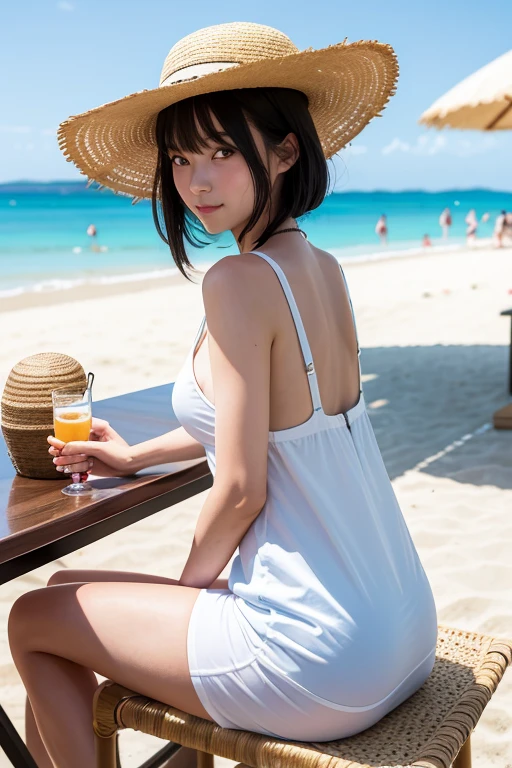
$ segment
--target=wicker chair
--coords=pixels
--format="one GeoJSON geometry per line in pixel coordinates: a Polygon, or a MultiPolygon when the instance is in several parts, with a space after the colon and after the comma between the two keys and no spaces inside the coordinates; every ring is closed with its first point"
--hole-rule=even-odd
{"type": "MultiPolygon", "coordinates": [[[[198,750],[198,768],[213,768],[213,754],[245,763],[256,768],[283,768],[288,765],[298,768],[413,768],[448,768],[452,763],[459,768],[471,768],[470,735],[512,659],[512,642],[483,635],[440,626],[435,664],[432,673],[420,690],[371,728],[355,736],[337,741],[314,743],[289,742],[257,733],[222,728],[211,722],[185,713],[168,705],[149,699],[108,680],[99,686],[94,699],[94,726],[97,756],[97,768],[117,768],[117,736],[119,729],[130,728],[174,742],[159,753],[162,759],[165,750],[178,750],[177,744],[198,750]]],[[[163,765],[154,759],[144,766],[163,765]]]]}

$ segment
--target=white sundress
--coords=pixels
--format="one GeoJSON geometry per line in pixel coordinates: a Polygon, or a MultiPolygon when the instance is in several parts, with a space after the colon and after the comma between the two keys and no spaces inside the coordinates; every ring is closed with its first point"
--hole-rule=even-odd
{"type": "MultiPolygon", "coordinates": [[[[188,633],[188,655],[192,681],[201,702],[213,720],[223,727],[253,731],[292,740],[321,741],[347,737],[368,728],[416,691],[430,674],[434,663],[437,634],[437,617],[432,591],[391,486],[367,412],[362,391],[358,403],[347,412],[329,416],[323,410],[312,355],[298,308],[283,269],[265,253],[254,251],[274,269],[283,289],[297,330],[314,407],[310,419],[295,427],[269,432],[267,495],[264,507],[243,538],[231,568],[227,590],[202,588],[192,612],[188,633]]],[[[201,391],[194,376],[193,357],[206,323],[204,317],[192,347],[174,386],[171,403],[181,425],[204,446],[209,467],[215,476],[215,407],[201,391]]]]}

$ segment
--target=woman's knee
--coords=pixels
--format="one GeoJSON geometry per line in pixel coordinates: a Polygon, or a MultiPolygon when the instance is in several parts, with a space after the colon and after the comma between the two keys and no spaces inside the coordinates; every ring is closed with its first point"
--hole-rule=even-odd
{"type": "Polygon", "coordinates": [[[106,571],[90,569],[61,569],[57,571],[48,579],[47,586],[77,583],[89,583],[97,581],[119,581],[123,580],[122,575],[115,571],[110,572],[106,571]]]}
{"type": "MultiPolygon", "coordinates": [[[[179,581],[175,579],[156,575],[134,572],[125,571],[88,569],[90,570],[68,569],[60,569],[50,576],[47,582],[47,586],[75,583],[110,582],[151,583],[157,584],[179,585],[179,581]]],[[[210,586],[211,589],[228,589],[228,578],[217,578],[210,586]]]]}
{"type": "Polygon", "coordinates": [[[86,570],[62,569],[52,574],[47,583],[47,586],[75,583],[112,582],[147,583],[177,585],[180,583],[175,579],[149,574],[125,571],[107,570],[92,569],[86,570]]]}
{"type": "Polygon", "coordinates": [[[51,586],[59,584],[68,583],[71,581],[71,575],[73,572],[68,569],[63,569],[57,571],[51,575],[47,582],[47,586],[51,586]]]}
{"type": "Polygon", "coordinates": [[[38,593],[44,592],[44,588],[32,590],[23,594],[17,598],[10,609],[7,626],[9,642],[12,654],[16,650],[23,650],[26,646],[26,642],[33,636],[33,626],[34,618],[37,614],[37,607],[38,593]]]}

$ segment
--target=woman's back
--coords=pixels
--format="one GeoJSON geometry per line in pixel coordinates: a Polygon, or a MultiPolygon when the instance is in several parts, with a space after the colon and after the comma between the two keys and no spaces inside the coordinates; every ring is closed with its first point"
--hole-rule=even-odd
{"type": "MultiPolygon", "coordinates": [[[[286,427],[269,431],[266,503],[241,541],[229,578],[229,589],[237,598],[239,611],[262,640],[259,661],[326,704],[350,710],[362,707],[374,712],[411,694],[429,673],[433,663],[437,630],[436,614],[431,590],[391,487],[367,413],[362,392],[351,399],[351,408],[329,415],[322,406],[315,359],[291,285],[282,268],[264,252],[254,252],[273,269],[291,321],[293,334],[283,331],[283,345],[275,354],[288,355],[288,347],[298,345],[300,360],[282,392],[285,399],[298,380],[305,381],[309,402],[303,418],[286,427]]],[[[194,343],[188,362],[176,383],[173,403],[177,416],[185,428],[204,442],[208,461],[215,475],[215,405],[204,398],[194,376],[194,343]]],[[[341,341],[348,347],[354,343],[357,366],[357,341],[348,296],[344,290],[339,300],[348,302],[349,327],[341,341]]],[[[317,338],[317,355],[328,370],[331,339],[329,333],[324,340],[317,338]]],[[[307,306],[307,290],[302,291],[301,300],[311,323],[318,328],[311,304],[307,306]]],[[[262,299],[270,306],[278,300],[273,293],[262,299]]],[[[334,290],[341,290],[333,276],[334,290]]],[[[341,269],[335,265],[342,283],[341,269]]]]}
{"type": "MultiPolygon", "coordinates": [[[[273,259],[284,271],[300,312],[315,362],[323,408],[328,415],[344,412],[357,402],[360,389],[357,340],[353,323],[349,298],[338,263],[333,256],[304,242],[292,251],[271,251],[273,259]]],[[[278,279],[272,269],[261,264],[262,260],[252,253],[232,258],[257,261],[253,290],[266,298],[262,306],[262,323],[270,315],[275,336],[271,351],[270,370],[270,430],[276,431],[300,424],[308,419],[312,411],[311,400],[299,342],[292,315],[278,279]]],[[[214,397],[207,344],[198,343],[194,360],[196,380],[202,392],[214,404],[214,397]]]]}

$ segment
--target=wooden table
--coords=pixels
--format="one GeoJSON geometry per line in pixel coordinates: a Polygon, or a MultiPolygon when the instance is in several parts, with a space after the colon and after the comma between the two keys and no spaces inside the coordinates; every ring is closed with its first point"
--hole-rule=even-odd
{"type": "Polygon", "coordinates": [[[508,309],[500,313],[501,316],[510,316],[511,322],[511,337],[510,341],[509,362],[509,393],[512,394],[512,309],[508,309]]]}
{"type": "MultiPolygon", "coordinates": [[[[100,491],[97,498],[65,496],[60,489],[71,481],[69,477],[53,480],[38,480],[20,477],[16,474],[8,455],[3,437],[0,432],[0,585],[98,540],[110,534],[212,487],[213,480],[205,459],[156,466],[139,472],[133,477],[92,479],[90,483],[100,491]]],[[[144,441],[179,427],[171,406],[172,384],[139,391],[97,402],[93,406],[93,415],[106,419],[131,444],[144,441]]],[[[0,705],[0,745],[15,768],[38,768],[5,712],[0,705]]],[[[144,764],[145,768],[161,766],[177,749],[175,744],[165,746],[150,762],[144,764]]]]}

